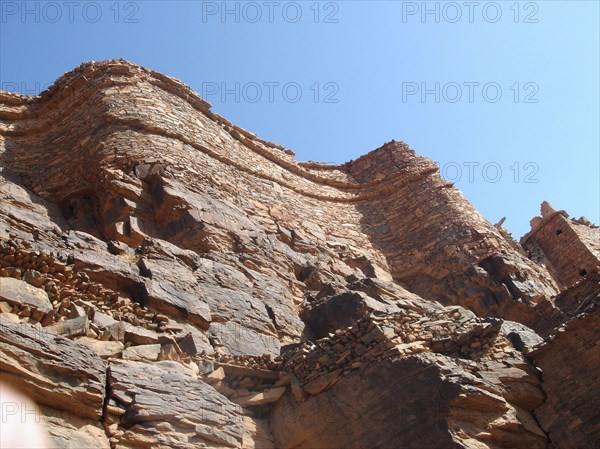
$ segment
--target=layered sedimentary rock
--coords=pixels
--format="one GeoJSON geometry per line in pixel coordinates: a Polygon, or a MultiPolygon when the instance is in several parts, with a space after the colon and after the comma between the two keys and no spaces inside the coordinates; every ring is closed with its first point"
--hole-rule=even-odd
{"type": "Polygon", "coordinates": [[[124,61],[82,64],[36,98],[0,92],[0,327],[0,370],[3,382],[22,387],[41,405],[53,444],[107,447],[367,448],[382,447],[447,448],[594,447],[597,442],[598,411],[585,403],[598,379],[599,347],[597,330],[600,230],[585,219],[573,220],[545,205],[521,245],[480,216],[457,189],[441,178],[433,162],[414,153],[405,143],[391,142],[361,158],[339,166],[296,162],[292,151],[263,140],[210,111],[210,105],[177,80],[124,61]],[[566,363],[570,351],[578,351],[577,370],[566,363]],[[566,382],[576,394],[567,395],[560,382],[566,382]]]}
{"type": "Polygon", "coordinates": [[[600,394],[597,388],[591,390],[584,386],[589,382],[597,384],[600,380],[600,314],[598,308],[598,277],[596,277],[594,290],[596,298],[592,299],[585,313],[579,314],[561,326],[552,338],[529,355],[534,364],[541,369],[543,380],[543,388],[547,398],[535,412],[538,422],[547,430],[551,448],[570,447],[592,447],[592,441],[597,444],[600,427],[597,404],[600,399],[600,394]]]}

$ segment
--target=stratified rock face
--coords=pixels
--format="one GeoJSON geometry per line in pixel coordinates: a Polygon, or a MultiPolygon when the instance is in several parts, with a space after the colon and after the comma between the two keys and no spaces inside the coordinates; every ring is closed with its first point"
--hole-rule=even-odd
{"type": "Polygon", "coordinates": [[[597,447],[600,440],[600,421],[598,417],[598,403],[600,399],[600,392],[597,387],[600,382],[600,314],[598,308],[598,298],[596,297],[595,306],[585,314],[577,316],[561,327],[552,339],[530,354],[533,361],[543,372],[543,388],[547,399],[535,412],[538,422],[547,430],[551,448],[573,447],[590,448],[597,447]],[[590,390],[590,383],[597,386],[590,390]]]}
{"type": "Polygon", "coordinates": [[[217,447],[248,448],[525,448],[598,447],[598,410],[584,401],[594,393],[598,378],[598,315],[600,230],[584,219],[571,220],[545,203],[522,247],[503,230],[487,223],[456,189],[441,178],[433,162],[414,153],[405,143],[391,142],[357,160],[339,166],[296,162],[291,151],[262,140],[210,111],[210,105],[177,80],[123,61],[82,64],[36,98],[0,92],[0,380],[25,390],[37,402],[55,447],[168,448],[217,447]],[[569,353],[578,353],[572,368],[569,353]]]}
{"type": "Polygon", "coordinates": [[[165,361],[150,365],[146,363],[116,360],[111,363],[109,380],[110,396],[107,421],[115,423],[107,429],[119,447],[137,447],[150,445],[168,447],[174,442],[181,447],[203,447],[199,444],[216,445],[220,447],[241,447],[243,432],[241,409],[207,384],[197,379],[195,375],[177,362],[165,361]]]}
{"type": "Polygon", "coordinates": [[[101,423],[104,406],[106,382],[106,367],[99,357],[91,350],[66,338],[56,335],[41,328],[35,328],[27,324],[18,324],[6,320],[4,312],[0,317],[0,381],[24,392],[37,402],[38,406],[34,408],[18,404],[3,402],[2,412],[3,416],[2,425],[12,426],[14,421],[20,424],[46,422],[49,435],[48,442],[53,447],[108,447],[109,443],[101,423]]]}
{"type": "Polygon", "coordinates": [[[531,312],[521,305],[533,306],[556,292],[555,283],[545,269],[536,266],[519,252],[467,202],[463,195],[440,177],[434,163],[416,154],[403,144],[391,144],[346,165],[349,171],[362,185],[362,189],[372,196],[371,200],[360,204],[363,225],[374,244],[386,257],[393,278],[406,284],[411,290],[425,298],[467,307],[479,314],[507,317],[523,316],[531,312]]]}
{"type": "Polygon", "coordinates": [[[2,380],[26,392],[40,404],[66,411],[91,419],[99,420],[102,414],[106,380],[105,365],[92,351],[67,339],[44,330],[9,322],[0,316],[2,352],[0,354],[0,368],[2,372],[2,380]]]}

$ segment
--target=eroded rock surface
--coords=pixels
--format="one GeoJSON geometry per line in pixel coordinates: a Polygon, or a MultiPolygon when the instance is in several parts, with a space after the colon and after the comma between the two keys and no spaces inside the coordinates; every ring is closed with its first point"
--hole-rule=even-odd
{"type": "Polygon", "coordinates": [[[554,448],[569,447],[593,448],[600,443],[600,423],[597,404],[600,399],[600,391],[596,388],[587,388],[588,382],[598,385],[600,381],[600,313],[596,297],[595,308],[574,318],[559,328],[557,333],[545,344],[541,346],[529,355],[535,364],[541,369],[543,378],[543,388],[547,399],[534,411],[539,422],[548,432],[550,447],[554,448]]]}
{"type": "Polygon", "coordinates": [[[600,229],[584,218],[574,220],[545,202],[529,233],[518,243],[502,227],[489,224],[452,185],[441,178],[433,162],[414,153],[405,143],[393,141],[343,166],[296,162],[292,151],[261,139],[212,112],[209,105],[179,81],[122,60],[82,64],[36,98],[0,93],[0,380],[32,395],[55,447],[168,448],[217,447],[248,448],[467,448],[472,449],[598,447],[599,413],[595,403],[599,366],[600,229]]]}
{"type": "Polygon", "coordinates": [[[152,364],[130,361],[113,360],[110,365],[109,376],[110,399],[108,403],[106,423],[112,443],[119,447],[145,447],[149,446],[194,448],[206,443],[210,446],[241,448],[243,429],[241,409],[201,380],[197,379],[192,370],[187,369],[177,362],[165,361],[152,364]]]}

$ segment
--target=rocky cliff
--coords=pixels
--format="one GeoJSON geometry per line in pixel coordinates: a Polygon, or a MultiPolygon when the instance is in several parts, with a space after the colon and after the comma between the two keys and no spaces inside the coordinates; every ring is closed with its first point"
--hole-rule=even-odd
{"type": "Polygon", "coordinates": [[[0,374],[3,387],[23,391],[37,403],[33,411],[3,392],[3,439],[9,425],[36,423],[46,429],[49,447],[172,448],[218,447],[239,448],[591,448],[600,446],[600,414],[596,405],[600,366],[599,324],[600,230],[585,219],[574,220],[544,202],[542,216],[532,220],[532,231],[519,243],[480,216],[457,189],[441,178],[433,162],[414,153],[405,143],[391,142],[357,160],[338,166],[297,162],[292,151],[261,139],[210,111],[210,106],[180,81],[122,60],[85,64],[63,76],[37,98],[0,92],[0,374]]]}

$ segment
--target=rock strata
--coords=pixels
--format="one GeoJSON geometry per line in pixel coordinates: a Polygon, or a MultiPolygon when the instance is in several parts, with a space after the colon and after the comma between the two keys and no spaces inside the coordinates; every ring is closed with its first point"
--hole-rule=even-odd
{"type": "Polygon", "coordinates": [[[600,446],[596,401],[599,372],[600,229],[585,218],[573,219],[544,202],[530,232],[518,242],[500,225],[490,225],[449,182],[442,179],[434,163],[411,150],[405,143],[392,141],[358,159],[341,165],[296,162],[291,150],[262,139],[212,112],[209,105],[180,81],[122,60],[82,64],[35,98],[0,91],[0,382],[30,394],[53,447],[142,448],[420,448],[591,448],[600,446]]]}

